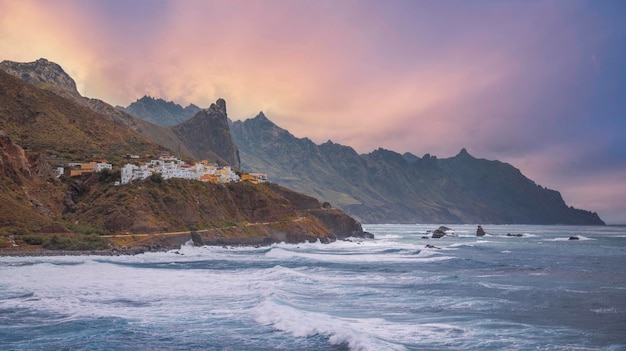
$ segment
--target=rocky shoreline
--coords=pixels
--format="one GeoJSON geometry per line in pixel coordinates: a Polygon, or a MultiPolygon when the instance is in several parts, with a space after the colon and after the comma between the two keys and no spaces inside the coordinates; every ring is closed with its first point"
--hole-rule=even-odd
{"type": "Polygon", "coordinates": [[[361,230],[343,231],[334,228],[333,232],[329,232],[314,234],[307,232],[305,228],[299,225],[307,220],[296,222],[278,225],[274,224],[255,225],[253,231],[246,233],[251,236],[242,236],[242,229],[238,227],[214,229],[173,234],[125,235],[114,235],[105,237],[112,248],[99,250],[51,250],[45,249],[40,246],[29,246],[0,249],[0,256],[28,257],[45,256],[108,256],[135,255],[150,252],[165,252],[173,250],[177,250],[190,241],[196,246],[242,246],[261,247],[283,242],[294,244],[309,242],[329,243],[350,237],[374,238],[372,234],[361,230]]]}

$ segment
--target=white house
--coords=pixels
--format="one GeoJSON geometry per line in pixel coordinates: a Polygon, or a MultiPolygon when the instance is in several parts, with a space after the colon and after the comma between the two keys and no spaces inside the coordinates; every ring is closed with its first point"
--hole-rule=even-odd
{"type": "Polygon", "coordinates": [[[96,163],[94,166],[94,172],[99,172],[105,169],[112,170],[112,164],[106,163],[96,163]]]}

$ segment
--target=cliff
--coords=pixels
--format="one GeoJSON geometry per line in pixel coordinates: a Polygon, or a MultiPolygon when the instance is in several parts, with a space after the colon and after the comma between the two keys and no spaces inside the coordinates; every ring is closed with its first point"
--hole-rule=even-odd
{"type": "Polygon", "coordinates": [[[214,103],[210,105],[209,109],[200,111],[192,118],[171,128],[181,141],[193,154],[202,159],[210,153],[215,153],[229,165],[236,169],[240,169],[240,158],[238,149],[232,138],[228,121],[226,109],[226,104],[223,99],[219,99],[214,103]]]}

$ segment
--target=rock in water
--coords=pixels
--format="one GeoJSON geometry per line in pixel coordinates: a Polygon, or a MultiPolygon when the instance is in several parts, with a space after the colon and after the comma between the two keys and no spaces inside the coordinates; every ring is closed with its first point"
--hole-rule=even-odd
{"type": "Polygon", "coordinates": [[[194,246],[203,246],[204,244],[201,236],[198,232],[194,231],[191,231],[191,238],[193,242],[194,246]]]}
{"type": "Polygon", "coordinates": [[[486,234],[482,227],[483,226],[478,225],[476,233],[476,236],[480,237],[485,235],[486,234]]]}
{"type": "Polygon", "coordinates": [[[578,240],[581,239],[576,236],[572,236],[567,240],[578,240]]]}
{"type": "Polygon", "coordinates": [[[432,232],[432,238],[441,238],[446,235],[446,231],[452,230],[449,228],[444,226],[440,226],[439,228],[432,232]]]}

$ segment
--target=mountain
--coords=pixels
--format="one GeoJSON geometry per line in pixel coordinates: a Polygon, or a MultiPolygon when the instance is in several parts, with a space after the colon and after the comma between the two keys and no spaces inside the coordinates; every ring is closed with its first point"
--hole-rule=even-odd
{"type": "Polygon", "coordinates": [[[200,111],[192,118],[178,125],[171,127],[173,131],[179,138],[184,146],[196,155],[205,155],[211,152],[215,152],[230,165],[236,169],[240,169],[240,158],[238,149],[232,138],[230,130],[226,108],[226,103],[223,99],[219,99],[214,103],[210,105],[209,109],[200,111]]]}
{"type": "MultiPolygon", "coordinates": [[[[51,166],[40,154],[28,152],[14,143],[7,135],[0,131],[0,234],[27,234],[44,231],[53,232],[66,231],[63,226],[57,224],[54,218],[63,212],[63,201],[65,194],[62,187],[53,175],[51,166]]],[[[0,245],[3,240],[0,236],[0,245]]]]}
{"type": "Polygon", "coordinates": [[[271,180],[290,188],[329,201],[365,223],[488,223],[549,224],[604,224],[596,213],[572,208],[567,206],[558,192],[543,188],[524,176],[519,170],[506,163],[473,158],[464,148],[457,156],[447,159],[439,159],[428,154],[421,158],[409,153],[401,154],[383,149],[376,150],[368,154],[360,155],[352,148],[331,142],[317,145],[307,138],[297,138],[272,122],[261,112],[255,118],[230,123],[233,137],[240,150],[242,169],[264,169],[271,180]]]}
{"type": "Polygon", "coordinates": [[[49,84],[57,87],[71,94],[79,94],[74,80],[64,71],[60,65],[42,58],[33,62],[27,63],[23,63],[8,61],[0,62],[0,69],[29,83],[38,86],[49,84]]]}
{"type": "MultiPolygon", "coordinates": [[[[464,149],[457,156],[447,159],[439,159],[428,154],[421,158],[408,153],[402,155],[382,148],[360,156],[352,148],[331,142],[318,145],[306,138],[300,139],[274,124],[261,112],[256,118],[229,123],[224,100],[219,99],[206,110],[199,111],[191,118],[177,125],[167,127],[156,125],[114,108],[101,100],[84,98],[76,90],[72,79],[56,64],[43,59],[32,63],[24,64],[5,61],[0,64],[0,68],[88,108],[110,122],[135,132],[161,146],[190,159],[213,161],[249,171],[261,171],[267,173],[271,180],[290,188],[330,202],[366,222],[509,223],[560,224],[603,224],[597,214],[567,206],[558,192],[537,185],[512,166],[504,163],[474,158],[464,149]]],[[[56,123],[42,129],[43,124],[33,124],[33,131],[39,135],[32,138],[30,132],[8,133],[17,144],[30,137],[41,151],[51,142],[46,137],[46,128],[59,129],[56,123]]],[[[89,139],[77,132],[74,138],[59,138],[70,145],[61,149],[47,148],[65,156],[77,149],[84,155],[89,147],[89,139]]],[[[93,139],[91,134],[99,135],[100,129],[89,129],[84,131],[93,139]]],[[[96,151],[108,149],[91,147],[91,155],[102,155],[96,151]]],[[[112,155],[119,155],[119,148],[127,148],[120,145],[112,155]]],[[[9,110],[16,101],[8,99],[9,110]]],[[[15,124],[5,123],[10,132],[15,124]]],[[[158,103],[162,110],[169,104],[158,103]]],[[[33,114],[32,108],[21,115],[33,114]]]]}
{"type": "MultiPolygon", "coordinates": [[[[223,136],[223,134],[230,134],[228,123],[220,123],[213,118],[209,118],[212,122],[196,123],[194,127],[210,129],[198,129],[180,128],[175,131],[173,127],[167,127],[148,122],[126,112],[115,108],[102,100],[83,97],[78,93],[74,80],[57,64],[44,59],[29,63],[21,63],[6,60],[0,63],[0,69],[16,77],[24,80],[38,87],[66,98],[80,105],[87,107],[119,125],[127,127],[167,149],[172,150],[177,154],[190,159],[201,160],[206,160],[224,165],[229,165],[239,168],[238,158],[236,145],[223,136]],[[219,143],[205,136],[219,136],[219,143]],[[215,131],[209,128],[226,128],[226,130],[215,131]],[[202,143],[211,143],[211,147],[202,146],[202,143]],[[188,142],[190,138],[195,138],[193,143],[188,142]],[[193,135],[185,135],[186,131],[193,135]],[[194,145],[190,150],[189,145],[194,145]],[[198,137],[204,134],[204,138],[198,137]]],[[[190,113],[195,109],[191,104],[187,109],[190,113]]],[[[204,116],[200,110],[196,115],[204,116]]]]}
{"type": "Polygon", "coordinates": [[[146,121],[163,126],[173,126],[188,120],[197,114],[202,109],[193,104],[191,104],[184,108],[180,105],[170,101],[166,101],[160,98],[156,99],[148,96],[145,96],[130,104],[127,108],[116,106],[116,108],[134,115],[146,121]]]}
{"type": "MultiPolygon", "coordinates": [[[[126,186],[115,186],[114,181],[119,179],[119,171],[95,173],[72,177],[64,175],[57,179],[52,165],[61,164],[67,167],[70,161],[89,161],[106,159],[119,167],[125,154],[156,155],[164,149],[127,126],[118,124],[108,116],[61,96],[0,71],[0,249],[11,250],[16,246],[22,250],[38,250],[42,247],[54,249],[85,250],[109,248],[112,242],[119,246],[134,245],[138,242],[151,247],[159,237],[159,247],[165,240],[171,248],[189,239],[189,230],[196,230],[199,237],[213,243],[253,241],[263,243],[282,241],[299,242],[318,239],[327,242],[350,235],[364,234],[360,224],[340,210],[325,209],[317,199],[271,184],[238,183],[221,185],[178,179],[164,180],[158,177],[126,186]],[[168,232],[187,232],[165,237],[143,233],[168,232]],[[121,234],[120,238],[105,238],[93,234],[121,234]]],[[[225,101],[219,101],[205,113],[209,116],[196,115],[200,124],[213,119],[227,125],[225,101]]]]}
{"type": "Polygon", "coordinates": [[[130,153],[141,155],[158,155],[164,148],[149,140],[126,126],[120,125],[103,115],[52,92],[37,88],[0,70],[0,129],[15,143],[31,152],[42,154],[51,159],[63,159],[67,161],[104,160],[119,162],[123,155],[130,153]]]}

